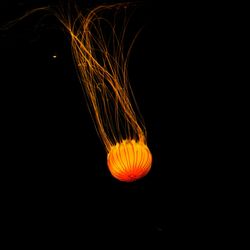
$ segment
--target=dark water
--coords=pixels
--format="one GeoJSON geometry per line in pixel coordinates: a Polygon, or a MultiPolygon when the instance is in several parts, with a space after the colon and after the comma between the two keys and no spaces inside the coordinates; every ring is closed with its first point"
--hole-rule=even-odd
{"type": "MultiPolygon", "coordinates": [[[[197,233],[197,228],[204,226],[213,212],[206,213],[211,198],[209,194],[213,189],[213,185],[207,180],[214,172],[213,156],[217,152],[213,145],[214,132],[217,125],[212,118],[216,96],[211,94],[214,90],[215,65],[212,59],[212,48],[209,49],[204,25],[198,24],[197,18],[177,6],[167,6],[165,10],[159,5],[147,3],[134,20],[136,26],[146,23],[144,28],[136,43],[131,57],[130,70],[131,83],[146,124],[148,135],[148,143],[153,155],[153,164],[151,172],[142,180],[129,184],[118,182],[111,177],[106,166],[106,154],[93,126],[75,70],[67,36],[57,27],[58,23],[52,18],[45,19],[32,17],[8,30],[1,32],[1,83],[3,154],[5,159],[1,165],[3,182],[4,208],[9,227],[21,232],[27,227],[27,233],[38,230],[45,239],[51,235],[74,235],[78,239],[87,233],[93,235],[114,234],[119,232],[123,235],[164,235],[165,240],[191,230],[197,233]]],[[[35,6],[22,0],[23,4],[4,5],[4,21],[13,18],[13,9],[19,14],[24,5],[32,8],[35,6]]]]}

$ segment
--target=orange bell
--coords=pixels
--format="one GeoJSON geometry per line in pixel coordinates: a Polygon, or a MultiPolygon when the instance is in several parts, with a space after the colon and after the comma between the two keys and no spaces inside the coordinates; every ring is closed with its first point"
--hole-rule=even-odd
{"type": "Polygon", "coordinates": [[[107,163],[110,171],[113,176],[117,179],[121,181],[130,182],[137,180],[145,176],[149,171],[151,167],[152,163],[152,157],[151,153],[149,149],[145,144],[141,142],[137,142],[133,140],[124,140],[120,143],[118,143],[114,146],[112,146],[110,151],[107,157],[107,163]]]}

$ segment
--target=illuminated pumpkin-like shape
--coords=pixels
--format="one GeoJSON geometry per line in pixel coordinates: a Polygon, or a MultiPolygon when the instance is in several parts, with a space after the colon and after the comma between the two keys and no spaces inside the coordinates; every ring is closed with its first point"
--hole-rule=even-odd
{"type": "Polygon", "coordinates": [[[151,153],[149,149],[145,144],[141,142],[137,142],[134,140],[124,140],[120,143],[118,143],[112,147],[107,157],[107,163],[110,171],[113,176],[117,179],[121,181],[130,182],[134,181],[143,177],[148,173],[151,167],[152,163],[152,157],[151,153]]]}

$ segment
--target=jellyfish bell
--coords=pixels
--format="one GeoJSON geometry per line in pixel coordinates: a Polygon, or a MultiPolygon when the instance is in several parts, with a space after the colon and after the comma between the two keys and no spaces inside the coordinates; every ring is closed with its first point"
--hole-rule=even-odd
{"type": "Polygon", "coordinates": [[[127,182],[131,182],[139,179],[145,176],[150,170],[152,163],[152,156],[150,151],[147,145],[142,142],[136,142],[134,139],[130,140],[127,139],[111,147],[111,149],[107,157],[107,164],[112,176],[121,181],[127,182]]]}

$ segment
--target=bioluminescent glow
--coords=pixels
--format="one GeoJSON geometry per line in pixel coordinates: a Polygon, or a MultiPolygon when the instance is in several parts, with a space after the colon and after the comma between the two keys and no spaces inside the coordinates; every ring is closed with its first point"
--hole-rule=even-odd
{"type": "Polygon", "coordinates": [[[91,10],[85,15],[78,11],[77,18],[73,19],[70,15],[66,16],[61,12],[58,12],[57,17],[64,25],[70,34],[71,38],[71,44],[73,55],[79,76],[87,101],[89,109],[98,133],[105,146],[107,153],[107,164],[112,175],[120,181],[130,182],[143,177],[149,172],[152,162],[152,155],[147,145],[146,134],[146,129],[140,114],[129,82],[128,71],[128,61],[134,38],[125,53],[125,44],[126,30],[128,22],[123,12],[126,12],[127,4],[115,4],[98,6],[91,10]],[[117,25],[116,20],[124,16],[123,25],[117,25]],[[105,18],[105,14],[109,15],[113,15],[113,19],[109,18],[105,18]]]}
{"type": "MultiPolygon", "coordinates": [[[[87,104],[97,132],[105,147],[107,154],[107,164],[112,176],[121,181],[129,182],[137,180],[145,176],[150,170],[152,163],[152,156],[147,144],[147,134],[145,125],[141,116],[129,81],[128,68],[129,56],[131,52],[136,36],[129,41],[126,36],[129,23],[129,18],[125,15],[130,4],[124,3],[103,5],[94,8],[83,13],[76,8],[66,10],[62,8],[52,9],[48,7],[35,9],[29,12],[22,17],[9,24],[12,25],[31,14],[40,11],[48,10],[52,12],[64,26],[70,35],[72,52],[75,63],[81,84],[86,97],[87,104]]],[[[54,60],[57,56],[53,55],[54,60]]]]}

